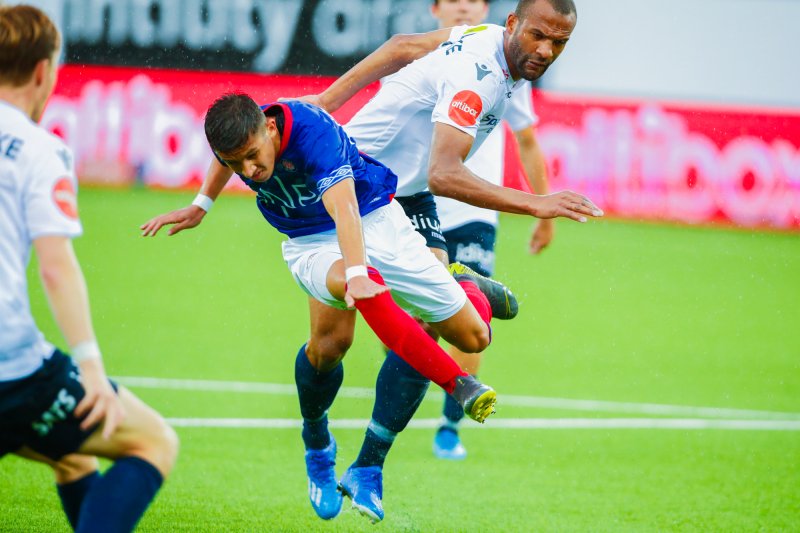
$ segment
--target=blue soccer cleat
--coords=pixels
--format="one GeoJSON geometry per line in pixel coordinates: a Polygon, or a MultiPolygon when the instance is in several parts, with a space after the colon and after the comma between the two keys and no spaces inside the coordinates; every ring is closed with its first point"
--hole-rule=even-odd
{"type": "Polygon", "coordinates": [[[384,511],[382,505],[382,469],[378,466],[357,467],[351,466],[345,473],[339,484],[339,488],[343,494],[352,500],[352,507],[375,523],[384,519],[384,511]]]}
{"type": "Polygon", "coordinates": [[[433,452],[435,456],[441,459],[454,460],[462,460],[466,458],[467,452],[461,441],[457,431],[450,427],[443,426],[438,429],[435,435],[433,446],[433,452]]]}
{"type": "Polygon", "coordinates": [[[335,441],[331,435],[331,443],[325,448],[320,450],[308,449],[305,453],[306,468],[308,477],[308,489],[310,502],[317,515],[322,519],[329,520],[336,517],[341,510],[343,498],[338,489],[334,467],[337,448],[335,441]]]}

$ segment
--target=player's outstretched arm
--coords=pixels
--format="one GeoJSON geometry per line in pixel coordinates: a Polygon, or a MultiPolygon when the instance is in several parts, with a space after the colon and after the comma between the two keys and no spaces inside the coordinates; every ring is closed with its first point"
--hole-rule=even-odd
{"type": "Polygon", "coordinates": [[[87,416],[80,425],[84,430],[100,422],[104,422],[102,436],[108,439],[125,416],[121,402],[108,382],[91,322],[86,284],[69,238],[60,236],[44,236],[33,240],[39,264],[39,269],[44,289],[54,317],[81,371],[81,382],[87,394],[73,411],[77,417],[87,416]]]}
{"type": "Polygon", "coordinates": [[[169,225],[173,226],[167,232],[168,236],[174,235],[185,229],[193,228],[200,224],[214,200],[218,197],[234,172],[229,167],[221,165],[215,158],[211,163],[198,197],[193,204],[187,207],[169,212],[155,217],[140,226],[143,236],[155,236],[162,227],[169,225]],[[208,198],[204,201],[197,201],[202,197],[208,198]]]}
{"type": "MultiPolygon", "coordinates": [[[[539,195],[547,195],[549,191],[549,185],[547,177],[547,169],[543,152],[542,152],[535,134],[535,127],[531,126],[513,132],[518,145],[520,160],[532,191],[539,195]]],[[[552,241],[555,230],[553,219],[540,219],[533,229],[529,243],[529,252],[535,255],[544,250],[552,241]]]]}
{"type": "Polygon", "coordinates": [[[354,307],[356,300],[370,298],[387,291],[387,287],[376,283],[367,277],[366,266],[366,253],[360,214],[353,179],[346,179],[334,185],[322,194],[322,200],[327,211],[336,224],[337,235],[344,262],[344,268],[345,276],[332,276],[340,280],[337,287],[332,287],[329,277],[329,289],[334,296],[344,294],[344,300],[348,307],[354,307]],[[346,288],[341,284],[349,273],[351,277],[346,284],[346,288]]]}
{"type": "Polygon", "coordinates": [[[540,196],[492,184],[473,174],[463,163],[469,153],[473,140],[470,135],[448,124],[436,123],[434,127],[429,168],[429,189],[433,194],[452,198],[476,206],[504,212],[532,215],[541,218],[565,217],[584,223],[587,216],[598,217],[603,215],[602,211],[585,196],[569,191],[540,196]]]}
{"type": "Polygon", "coordinates": [[[445,28],[421,34],[398,34],[393,36],[386,42],[340,77],[320,95],[307,96],[301,99],[319,106],[329,112],[333,112],[337,110],[361,89],[382,78],[398,71],[415,60],[434,50],[443,42],[447,40],[453,28],[445,28]]]}

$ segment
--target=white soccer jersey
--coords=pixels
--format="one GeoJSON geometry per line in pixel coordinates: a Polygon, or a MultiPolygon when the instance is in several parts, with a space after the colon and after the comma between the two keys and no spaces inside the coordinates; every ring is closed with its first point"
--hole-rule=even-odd
{"type": "MultiPolygon", "coordinates": [[[[503,184],[504,138],[503,128],[498,127],[493,130],[484,142],[464,163],[476,175],[496,185],[503,184]]],[[[446,197],[436,196],[435,198],[442,231],[448,231],[472,222],[484,222],[497,226],[498,216],[496,211],[481,208],[446,197]]],[[[503,118],[515,132],[538,124],[538,118],[533,108],[530,82],[525,81],[522,87],[514,91],[508,104],[508,108],[503,118]]]]}
{"type": "Polygon", "coordinates": [[[409,196],[427,189],[427,176],[430,146],[434,122],[449,124],[475,138],[470,154],[474,153],[496,127],[506,111],[508,101],[515,90],[525,84],[511,79],[503,50],[504,27],[488,24],[478,27],[461,26],[453,28],[449,39],[436,50],[405,67],[395,74],[384,79],[382,88],[374,98],[359,111],[345,127],[346,131],[356,142],[360,150],[382,162],[399,176],[397,197],[409,196]]]}
{"type": "Polygon", "coordinates": [[[78,217],[76,199],[77,180],[74,173],[71,152],[60,140],[35,124],[19,109],[0,100],[0,382],[22,378],[34,372],[53,351],[54,346],[46,341],[34,322],[30,309],[26,273],[33,240],[46,234],[73,237],[80,235],[82,230],[78,217]]]}

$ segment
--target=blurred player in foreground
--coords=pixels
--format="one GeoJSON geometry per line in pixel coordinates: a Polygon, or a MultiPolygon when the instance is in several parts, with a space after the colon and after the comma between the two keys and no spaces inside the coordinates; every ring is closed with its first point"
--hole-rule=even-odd
{"type": "Polygon", "coordinates": [[[55,84],[61,37],[46,15],[32,6],[0,7],[0,457],[9,452],[50,465],[55,473],[58,493],[71,526],[78,532],[131,532],[171,470],[177,454],[177,436],[161,417],[127,390],[108,381],[91,323],[86,285],[70,241],[81,234],[76,197],[76,181],[70,149],[36,125],[55,84]],[[36,250],[43,286],[56,321],[70,349],[71,358],[44,339],[31,314],[25,273],[32,246],[36,250]],[[101,476],[95,456],[111,459],[114,464],[101,476]]]}
{"type": "MultiPolygon", "coordinates": [[[[501,284],[466,275],[457,282],[416,233],[394,197],[397,178],[386,166],[363,154],[330,115],[316,107],[296,100],[260,107],[247,95],[234,93],[220,97],[209,109],[205,119],[205,133],[215,156],[194,205],[155,217],[141,226],[144,236],[153,236],[165,225],[175,224],[169,235],[198,225],[235,171],[257,195],[257,207],[268,222],[289,238],[282,244],[283,256],[296,282],[310,297],[311,337],[296,355],[295,373],[302,416],[310,499],[315,512],[325,520],[337,516],[342,506],[342,493],[352,498],[354,507],[374,521],[383,519],[381,470],[392,441],[384,437],[390,431],[374,420],[366,438],[359,456],[337,485],[335,471],[336,443],[328,430],[327,413],[343,380],[342,358],[352,342],[356,308],[379,338],[408,365],[455,397],[467,415],[482,423],[493,411],[495,392],[464,372],[402,307],[426,319],[445,339],[469,353],[483,350],[490,342],[491,301],[504,301],[506,290],[501,284]]],[[[395,416],[391,405],[384,406],[384,418],[395,416]]],[[[378,388],[395,385],[378,379],[378,388]]]]}
{"type": "MultiPolygon", "coordinates": [[[[496,211],[481,208],[442,196],[435,196],[436,206],[450,261],[463,264],[484,276],[492,276],[494,270],[496,234],[499,216],[496,211]]],[[[520,158],[527,176],[532,182],[532,190],[539,195],[548,194],[546,165],[534,132],[538,119],[533,110],[530,82],[523,80],[522,87],[512,93],[504,119],[510,126],[518,143],[520,158]]],[[[502,127],[496,127],[488,136],[485,141],[465,162],[465,166],[476,175],[495,185],[503,184],[504,134],[502,127]]],[[[489,11],[489,0],[434,0],[430,11],[442,29],[462,25],[475,26],[485,21],[489,11]]],[[[445,395],[442,423],[434,436],[433,453],[440,458],[457,460],[466,458],[466,450],[459,437],[458,426],[464,413],[449,395],[445,395]]],[[[552,219],[540,219],[531,235],[529,250],[534,254],[541,252],[552,241],[554,229],[552,219]]],[[[449,352],[464,370],[477,376],[483,353],[467,354],[452,346],[449,352]]]]}

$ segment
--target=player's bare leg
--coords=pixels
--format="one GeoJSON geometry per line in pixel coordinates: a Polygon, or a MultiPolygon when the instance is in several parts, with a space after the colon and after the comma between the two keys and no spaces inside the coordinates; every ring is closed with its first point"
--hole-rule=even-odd
{"type": "Polygon", "coordinates": [[[138,457],[154,466],[166,480],[174,467],[179,445],[177,435],[158,413],[121,385],[117,393],[125,409],[126,417],[108,440],[101,435],[102,425],[89,437],[79,449],[78,453],[103,457],[113,460],[131,456],[138,457]]]}
{"type": "Polygon", "coordinates": [[[446,341],[465,353],[477,353],[486,349],[491,342],[491,330],[489,324],[477,311],[472,303],[468,300],[462,308],[453,316],[443,321],[428,324],[435,331],[446,341]]]}
{"type": "Polygon", "coordinates": [[[340,310],[324,304],[309,297],[310,337],[306,347],[306,354],[311,365],[321,372],[330,371],[338,365],[352,344],[353,340],[356,312],[352,310],[340,310]]]}
{"type": "Polygon", "coordinates": [[[26,447],[24,447],[14,452],[18,456],[46,464],[52,468],[55,476],[55,480],[57,484],[67,484],[78,480],[98,470],[98,462],[96,457],[76,454],[68,454],[58,461],[53,460],[26,447]]]}

